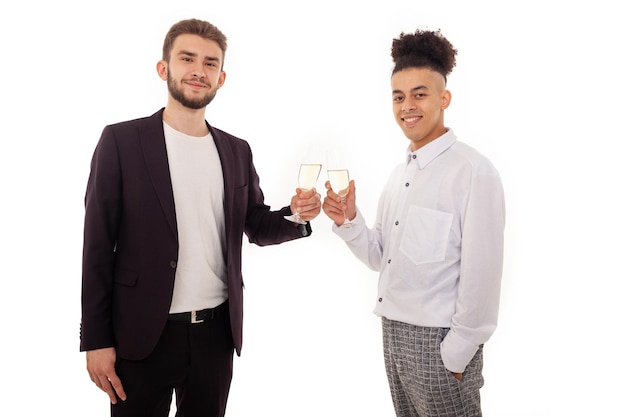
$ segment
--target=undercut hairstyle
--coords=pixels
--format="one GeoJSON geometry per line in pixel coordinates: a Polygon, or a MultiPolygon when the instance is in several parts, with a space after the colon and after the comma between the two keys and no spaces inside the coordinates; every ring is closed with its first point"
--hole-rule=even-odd
{"type": "Polygon", "coordinates": [[[185,34],[197,35],[205,39],[215,41],[222,51],[222,66],[224,59],[227,46],[227,38],[218,28],[209,22],[196,19],[187,19],[174,24],[167,33],[163,45],[163,52],[162,59],[167,62],[169,62],[171,52],[174,42],[178,36],[185,34]]]}
{"type": "Polygon", "coordinates": [[[447,80],[447,76],[450,74],[456,63],[456,57],[457,51],[449,41],[441,34],[440,30],[434,31],[418,30],[414,33],[410,34],[403,33],[392,42],[391,54],[394,64],[392,74],[408,68],[427,68],[439,73],[447,80]]]}

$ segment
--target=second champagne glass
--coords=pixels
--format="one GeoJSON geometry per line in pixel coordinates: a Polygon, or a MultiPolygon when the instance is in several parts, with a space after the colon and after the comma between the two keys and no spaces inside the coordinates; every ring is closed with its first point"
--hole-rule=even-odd
{"type": "MultiPolygon", "coordinates": [[[[338,156],[337,151],[330,151],[327,155],[327,173],[332,190],[340,196],[342,204],[346,204],[346,197],[348,193],[350,180],[349,173],[344,161],[338,156]]],[[[343,227],[351,227],[351,224],[347,217],[344,210],[344,220],[343,227]]]]}

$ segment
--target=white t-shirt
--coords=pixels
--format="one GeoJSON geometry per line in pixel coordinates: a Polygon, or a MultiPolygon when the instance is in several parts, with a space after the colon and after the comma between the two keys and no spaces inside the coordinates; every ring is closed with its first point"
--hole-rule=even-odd
{"type": "Polygon", "coordinates": [[[178,132],[164,122],[164,132],[175,205],[179,244],[179,252],[173,297],[169,313],[183,312],[215,307],[227,299],[226,267],[224,250],[225,244],[225,226],[223,205],[224,193],[222,167],[215,144],[210,134],[203,137],[194,137],[178,132]]]}

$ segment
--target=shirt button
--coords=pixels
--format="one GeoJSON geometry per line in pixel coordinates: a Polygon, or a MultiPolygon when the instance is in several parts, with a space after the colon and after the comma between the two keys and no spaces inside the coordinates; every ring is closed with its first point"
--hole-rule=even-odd
{"type": "Polygon", "coordinates": [[[416,159],[416,155],[412,155],[412,159],[416,159]]]}
{"type": "Polygon", "coordinates": [[[399,225],[399,221],[395,221],[395,224],[396,226],[399,225]]]}
{"type": "Polygon", "coordinates": [[[382,298],[379,298],[378,301],[381,302],[382,302],[382,298]]]}
{"type": "Polygon", "coordinates": [[[170,266],[175,269],[177,265],[176,261],[172,260],[171,262],[170,260],[170,266]]]}
{"type": "Polygon", "coordinates": [[[389,265],[391,263],[391,259],[388,259],[387,263],[388,262],[389,265]]]}
{"type": "Polygon", "coordinates": [[[405,182],[405,187],[408,187],[409,185],[408,181],[406,184],[405,182]]]}

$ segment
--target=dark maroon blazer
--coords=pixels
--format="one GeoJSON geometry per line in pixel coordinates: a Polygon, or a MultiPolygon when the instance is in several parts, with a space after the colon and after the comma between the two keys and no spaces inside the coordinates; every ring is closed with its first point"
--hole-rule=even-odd
{"type": "MultiPolygon", "coordinates": [[[[82,309],[80,351],[114,346],[119,357],[132,360],[144,359],[152,352],[166,323],[173,292],[178,255],[177,221],[163,129],[162,109],[148,117],[106,126],[94,152],[85,198],[85,213],[82,284],[82,309]]],[[[247,142],[207,124],[216,144],[223,170],[226,246],[224,250],[226,264],[230,315],[233,340],[237,354],[241,354],[243,309],[242,250],[243,233],[253,243],[263,246],[300,238],[311,234],[310,226],[302,227],[285,220],[283,216],[291,213],[288,206],[274,212],[266,204],[253,163],[251,151],[247,142]]]]}

